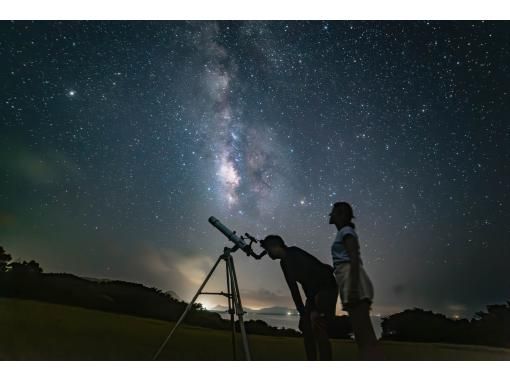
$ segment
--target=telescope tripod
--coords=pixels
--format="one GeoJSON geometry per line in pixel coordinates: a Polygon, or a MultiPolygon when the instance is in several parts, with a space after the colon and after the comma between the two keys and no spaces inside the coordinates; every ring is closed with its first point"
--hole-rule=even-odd
{"type": "Polygon", "coordinates": [[[198,296],[202,294],[209,295],[220,295],[225,296],[228,300],[228,310],[230,317],[232,332],[232,341],[233,357],[235,361],[237,357],[236,348],[236,329],[234,315],[238,318],[245,358],[247,361],[251,359],[247,336],[245,329],[243,317],[244,312],[242,306],[241,299],[233,259],[231,253],[238,249],[237,245],[231,248],[225,246],[224,253],[220,255],[195,295],[179,319],[154,356],[153,360],[157,359],[168,342],[178,327],[192,308],[198,296]],[[227,292],[201,292],[205,286],[220,262],[225,260],[226,269],[227,292]]]}

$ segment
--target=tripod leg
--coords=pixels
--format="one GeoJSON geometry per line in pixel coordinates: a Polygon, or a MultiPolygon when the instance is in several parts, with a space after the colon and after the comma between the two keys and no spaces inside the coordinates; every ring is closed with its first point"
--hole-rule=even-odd
{"type": "Polygon", "coordinates": [[[234,316],[235,312],[233,303],[232,294],[233,294],[232,290],[233,286],[231,284],[230,271],[229,267],[230,265],[230,261],[226,259],[226,273],[228,300],[228,309],[230,316],[231,325],[232,331],[232,344],[233,356],[233,360],[237,360],[236,342],[236,338],[235,323],[234,316]]]}
{"type": "Polygon", "coordinates": [[[251,360],[251,356],[250,352],[246,333],[243,319],[244,309],[243,311],[240,295],[236,274],[232,256],[228,256],[227,260],[230,260],[230,273],[232,281],[232,288],[233,298],[239,322],[241,333],[245,354],[245,360],[251,360]]]}
{"type": "Polygon", "coordinates": [[[181,323],[191,309],[194,303],[200,294],[202,290],[205,286],[209,279],[221,260],[225,258],[221,255],[217,260],[205,279],[204,281],[191,301],[188,305],[183,313],[171,331],[157,351],[154,356],[152,360],[156,360],[162,351],[173,334],[177,328],[181,323]]]}

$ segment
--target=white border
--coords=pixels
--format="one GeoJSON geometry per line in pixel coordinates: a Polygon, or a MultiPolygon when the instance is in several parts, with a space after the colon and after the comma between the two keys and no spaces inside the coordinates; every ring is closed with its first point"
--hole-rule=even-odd
{"type": "MultiPolygon", "coordinates": [[[[417,19],[456,20],[477,19],[498,20],[510,18],[508,2],[492,0],[477,1],[469,0],[456,1],[436,0],[373,0],[331,1],[321,0],[297,1],[259,0],[255,1],[235,0],[178,0],[145,0],[141,1],[125,0],[116,1],[98,0],[79,1],[67,0],[18,0],[2,2],[1,19],[36,20],[47,19],[94,20],[101,19],[124,20],[233,20],[238,19],[287,20],[300,19],[315,20],[319,19],[336,20],[350,19],[359,20],[394,20],[417,19]]],[[[322,377],[327,380],[342,377],[357,379],[390,380],[401,379],[428,380],[432,377],[444,379],[459,378],[463,380],[478,380],[487,376],[496,377],[510,373],[510,362],[389,362],[373,363],[351,362],[314,363],[300,362],[260,362],[244,363],[222,362],[2,362],[2,375],[6,378],[34,378],[51,380],[72,378],[78,380],[119,378],[123,380],[156,379],[160,377],[184,379],[207,378],[212,380],[239,377],[245,380],[266,378],[275,379],[315,379],[322,377]]]]}
{"type": "Polygon", "coordinates": [[[485,19],[498,20],[510,18],[509,2],[500,0],[360,0],[208,0],[18,0],[2,2],[0,18],[7,19],[39,20],[44,19],[98,20],[96,19],[131,20],[237,20],[241,19],[260,20],[293,20],[297,19],[316,20],[326,19],[331,20],[397,20],[416,19],[462,20],[485,19]]]}
{"type": "Polygon", "coordinates": [[[31,377],[43,380],[56,380],[73,378],[73,380],[108,379],[112,378],[126,380],[154,379],[167,378],[187,380],[194,379],[222,380],[239,378],[243,380],[287,379],[297,380],[314,379],[335,380],[341,378],[351,380],[394,380],[403,379],[421,380],[458,378],[464,380],[479,380],[488,376],[504,378],[505,374],[510,373],[510,362],[348,362],[205,362],[68,362],[2,362],[2,375],[23,379],[31,377]]]}

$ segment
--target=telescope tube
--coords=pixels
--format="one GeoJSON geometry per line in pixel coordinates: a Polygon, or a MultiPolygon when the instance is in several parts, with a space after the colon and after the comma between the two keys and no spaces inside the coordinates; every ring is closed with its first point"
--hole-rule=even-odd
{"type": "Polygon", "coordinates": [[[209,222],[221,232],[232,242],[237,246],[244,251],[248,253],[252,253],[251,252],[247,252],[247,249],[251,251],[249,246],[247,243],[228,228],[224,225],[216,218],[212,216],[208,219],[209,222]]]}

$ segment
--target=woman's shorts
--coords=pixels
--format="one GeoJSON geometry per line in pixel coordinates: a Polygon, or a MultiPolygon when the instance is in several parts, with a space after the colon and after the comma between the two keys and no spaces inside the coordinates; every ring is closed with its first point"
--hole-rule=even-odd
{"type": "MultiPolygon", "coordinates": [[[[349,307],[353,305],[353,302],[349,302],[348,297],[350,286],[350,275],[351,265],[348,261],[344,263],[341,263],[335,266],[334,275],[336,280],[341,301],[344,310],[348,310],[349,307]]],[[[358,287],[359,301],[364,301],[370,304],[372,303],[374,295],[374,291],[372,283],[361,263],[359,264],[359,285],[358,287]]]]}

